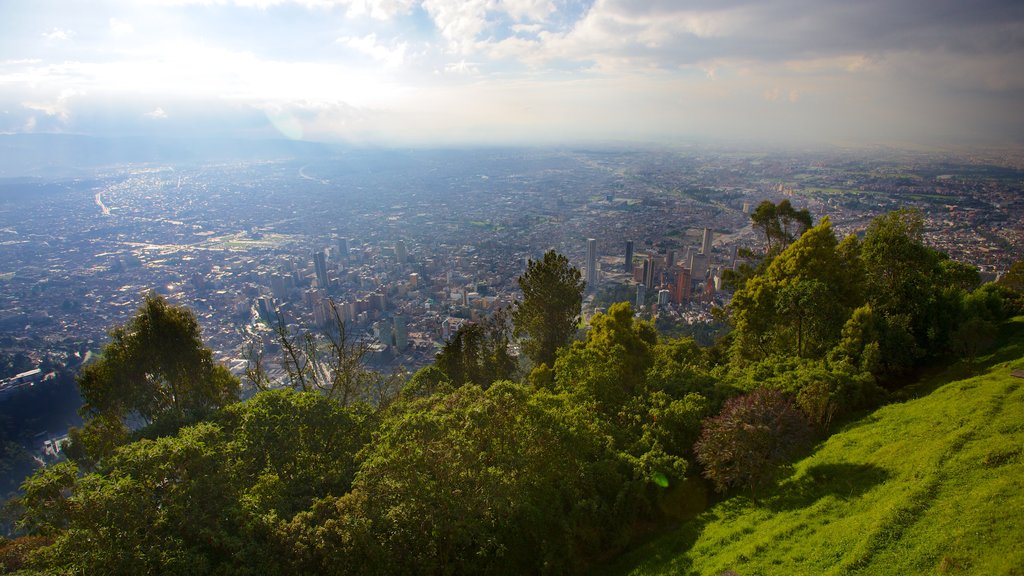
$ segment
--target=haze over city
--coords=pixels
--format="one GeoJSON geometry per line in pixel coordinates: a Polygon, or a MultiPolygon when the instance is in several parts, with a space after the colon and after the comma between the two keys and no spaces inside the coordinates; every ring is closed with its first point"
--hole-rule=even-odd
{"type": "Polygon", "coordinates": [[[705,140],[771,143],[950,147],[1019,145],[1023,139],[1024,4],[1010,1],[959,2],[954,0],[729,2],[490,0],[180,0],[73,2],[44,1],[6,5],[0,28],[0,133],[81,133],[96,136],[254,137],[383,145],[566,144],[582,142],[684,142],[705,140]]]}

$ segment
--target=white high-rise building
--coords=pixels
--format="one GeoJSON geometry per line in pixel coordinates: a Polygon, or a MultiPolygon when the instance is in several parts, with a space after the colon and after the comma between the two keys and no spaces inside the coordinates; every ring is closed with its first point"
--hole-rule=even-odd
{"type": "Polygon", "coordinates": [[[587,240],[587,263],[586,282],[588,290],[595,290],[598,283],[597,258],[597,240],[592,238],[587,240]]]}

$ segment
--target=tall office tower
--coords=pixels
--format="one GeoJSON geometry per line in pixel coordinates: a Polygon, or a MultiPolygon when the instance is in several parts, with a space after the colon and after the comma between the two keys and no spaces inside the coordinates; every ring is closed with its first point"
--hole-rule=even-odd
{"type": "Polygon", "coordinates": [[[399,351],[404,351],[408,346],[408,332],[406,320],[404,316],[394,316],[394,325],[395,345],[399,351]]]}
{"type": "Polygon", "coordinates": [[[636,300],[635,307],[637,312],[641,311],[644,306],[646,298],[646,286],[642,283],[637,285],[636,300]]]}
{"type": "Polygon", "coordinates": [[[281,301],[287,300],[288,290],[287,284],[289,278],[282,274],[275,274],[271,276],[271,289],[273,297],[281,301]]]}
{"type": "Polygon", "coordinates": [[[347,262],[349,254],[349,239],[344,237],[337,238],[338,258],[338,262],[347,262]]]}
{"type": "Polygon", "coordinates": [[[625,254],[624,271],[628,274],[633,274],[633,260],[634,244],[632,240],[626,241],[625,254]]]}
{"type": "Polygon", "coordinates": [[[659,309],[669,303],[669,290],[663,289],[658,292],[658,301],[659,309]]]}
{"type": "Polygon", "coordinates": [[[655,271],[655,262],[652,255],[648,254],[645,258],[643,272],[643,284],[648,287],[654,287],[655,271]]]}
{"type": "Polygon", "coordinates": [[[326,262],[326,256],[323,250],[319,250],[313,253],[313,256],[316,278],[318,284],[318,288],[325,290],[328,288],[328,278],[326,262]]]}
{"type": "Polygon", "coordinates": [[[406,246],[404,240],[398,239],[395,244],[395,252],[397,261],[399,265],[405,265],[407,260],[407,253],[406,246]]]}
{"type": "Polygon", "coordinates": [[[692,278],[695,279],[703,280],[707,273],[709,256],[702,253],[691,254],[691,259],[689,265],[691,272],[692,278]]]}
{"type": "Polygon", "coordinates": [[[673,300],[676,305],[680,305],[691,297],[691,279],[690,270],[686,268],[682,268],[677,272],[674,287],[673,300]]]}
{"type": "Polygon", "coordinates": [[[712,231],[708,228],[704,228],[703,231],[702,247],[701,252],[702,254],[710,256],[711,251],[712,247],[712,231]]]}
{"type": "Polygon", "coordinates": [[[590,237],[587,241],[587,269],[586,280],[587,288],[590,292],[596,290],[598,282],[597,259],[597,240],[590,237]]]}
{"type": "Polygon", "coordinates": [[[671,249],[667,251],[666,260],[666,268],[671,269],[675,264],[675,258],[676,254],[675,250],[671,249]]]}

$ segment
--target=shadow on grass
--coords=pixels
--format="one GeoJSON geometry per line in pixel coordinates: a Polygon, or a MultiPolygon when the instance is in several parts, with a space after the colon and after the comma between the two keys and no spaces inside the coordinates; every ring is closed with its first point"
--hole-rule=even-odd
{"type": "Polygon", "coordinates": [[[763,505],[773,511],[787,511],[809,507],[822,498],[830,495],[843,500],[860,496],[890,478],[890,473],[883,468],[869,464],[834,463],[816,465],[809,468],[802,475],[779,485],[771,496],[764,501],[763,505]]]}

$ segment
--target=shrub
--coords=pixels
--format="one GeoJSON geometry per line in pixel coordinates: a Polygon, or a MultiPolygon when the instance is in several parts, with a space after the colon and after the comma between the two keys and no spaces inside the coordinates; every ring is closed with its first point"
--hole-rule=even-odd
{"type": "Polygon", "coordinates": [[[759,389],[749,394],[731,399],[726,402],[718,416],[705,419],[700,437],[695,445],[696,458],[704,468],[704,476],[713,482],[719,492],[737,486],[747,486],[756,504],[757,489],[773,480],[779,468],[790,461],[804,449],[811,437],[811,428],[805,417],[785,394],[776,390],[759,389]]]}

